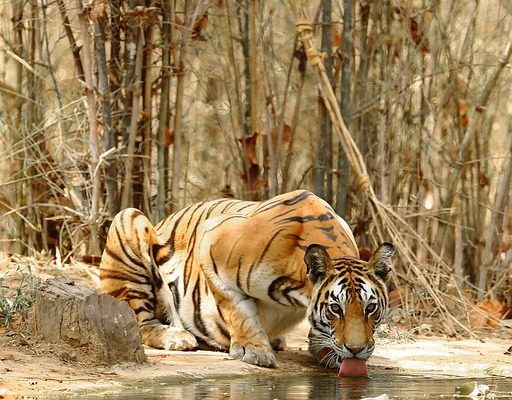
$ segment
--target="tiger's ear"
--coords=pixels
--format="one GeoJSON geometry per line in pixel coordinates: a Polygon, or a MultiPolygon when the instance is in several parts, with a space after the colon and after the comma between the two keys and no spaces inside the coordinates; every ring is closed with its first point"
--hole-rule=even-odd
{"type": "Polygon", "coordinates": [[[375,274],[384,281],[388,280],[391,270],[391,266],[390,257],[394,254],[395,250],[393,244],[389,242],[384,242],[379,246],[373,254],[367,264],[373,269],[375,274]]]}
{"type": "Polygon", "coordinates": [[[324,247],[320,245],[316,244],[310,244],[306,250],[304,258],[307,268],[307,274],[309,279],[314,283],[323,278],[326,274],[331,265],[331,259],[324,247]]]}

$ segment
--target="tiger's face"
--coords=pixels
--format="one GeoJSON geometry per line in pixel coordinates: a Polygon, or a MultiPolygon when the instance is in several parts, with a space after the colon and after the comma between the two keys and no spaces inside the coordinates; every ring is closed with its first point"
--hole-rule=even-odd
{"type": "Polygon", "coordinates": [[[373,334],[387,312],[388,300],[386,285],[391,269],[390,258],[394,252],[393,244],[385,242],[377,249],[368,262],[351,257],[342,257],[338,259],[331,259],[325,249],[318,245],[310,245],[305,254],[308,277],[314,284],[311,301],[308,310],[308,317],[311,327],[309,335],[309,350],[321,365],[327,368],[337,368],[344,359],[353,358],[367,360],[373,352],[375,344],[373,334]]]}

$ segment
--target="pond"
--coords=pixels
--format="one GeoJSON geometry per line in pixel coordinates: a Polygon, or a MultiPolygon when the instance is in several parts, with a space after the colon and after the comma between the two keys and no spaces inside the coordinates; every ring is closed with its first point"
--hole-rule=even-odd
{"type": "Polygon", "coordinates": [[[83,391],[63,398],[97,399],[114,399],[118,400],[139,399],[219,400],[223,399],[238,400],[309,400],[332,399],[349,400],[380,396],[386,394],[392,399],[431,399],[452,398],[456,387],[464,383],[473,381],[489,386],[497,398],[512,398],[512,379],[487,377],[483,379],[418,376],[383,372],[375,373],[369,378],[345,378],[340,380],[332,373],[296,374],[297,375],[281,374],[276,369],[275,374],[241,377],[194,380],[190,379],[148,382],[98,391],[83,391]]]}

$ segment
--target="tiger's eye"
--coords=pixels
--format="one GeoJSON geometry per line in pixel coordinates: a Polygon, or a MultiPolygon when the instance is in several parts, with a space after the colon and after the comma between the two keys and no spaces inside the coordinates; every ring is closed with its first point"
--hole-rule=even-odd
{"type": "Polygon", "coordinates": [[[366,308],[366,314],[369,315],[375,311],[377,307],[375,303],[370,303],[372,304],[368,304],[368,306],[366,308]]]}
{"type": "Polygon", "coordinates": [[[330,305],[330,311],[334,314],[340,316],[342,315],[342,309],[340,305],[336,303],[330,305]]]}

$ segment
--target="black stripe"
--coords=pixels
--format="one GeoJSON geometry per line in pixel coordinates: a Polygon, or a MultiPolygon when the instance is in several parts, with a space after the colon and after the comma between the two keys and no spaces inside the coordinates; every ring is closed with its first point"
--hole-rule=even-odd
{"type": "Polygon", "coordinates": [[[168,249],[168,246],[164,245],[157,244],[153,244],[152,249],[152,250],[154,257],[155,263],[159,266],[164,264],[170,260],[171,259],[170,252],[162,256],[159,256],[159,254],[160,250],[164,249],[168,249]]]}
{"type": "Polygon", "coordinates": [[[227,342],[230,342],[231,336],[229,332],[226,327],[226,324],[224,316],[221,308],[220,308],[218,303],[216,303],[217,313],[218,317],[219,315],[220,321],[217,319],[215,320],[217,328],[226,339],[227,342]]]}
{"type": "MultiPolygon", "coordinates": [[[[222,199],[215,202],[210,206],[208,207],[208,211],[206,217],[207,220],[212,214],[215,209],[222,204],[226,202],[230,202],[232,200],[228,199],[222,199]]],[[[224,209],[220,212],[223,213],[225,209],[224,209]]],[[[228,205],[226,207],[230,205],[228,203],[228,205]]]]}
{"type": "Polygon", "coordinates": [[[220,213],[220,214],[224,214],[225,213],[232,207],[241,202],[237,200],[232,200],[226,199],[227,202],[228,200],[228,204],[225,205],[225,206],[220,213]]]}
{"type": "MultiPolygon", "coordinates": [[[[207,210],[202,210],[202,211],[192,230],[190,237],[187,244],[187,257],[185,261],[184,272],[184,280],[185,290],[186,292],[192,273],[193,264],[194,256],[193,251],[196,240],[197,235],[197,231],[198,225],[202,222],[201,219],[207,210]]],[[[187,227],[187,231],[190,229],[187,227]]],[[[196,210],[195,209],[194,214],[196,210]]]]}
{"type": "MultiPolygon", "coordinates": [[[[237,208],[237,212],[240,212],[246,210],[248,208],[256,206],[258,204],[255,202],[247,202],[247,204],[239,208],[237,208]]],[[[241,202],[241,204],[245,203],[246,202],[241,202]]]]}
{"type": "Polygon", "coordinates": [[[154,255],[152,251],[153,247],[150,247],[150,255],[149,253],[151,260],[151,272],[154,285],[155,289],[160,290],[162,286],[164,283],[163,279],[160,273],[159,267],[154,260],[154,255]]]}
{"type": "Polygon", "coordinates": [[[108,293],[110,295],[114,297],[119,298],[122,293],[124,299],[130,300],[135,299],[151,299],[151,293],[150,291],[140,290],[132,288],[128,289],[128,288],[124,286],[122,287],[117,289],[113,291],[108,293]]]}
{"type": "Polygon", "coordinates": [[[217,320],[215,320],[217,329],[221,334],[224,338],[225,337],[227,342],[230,342],[231,337],[224,324],[219,323],[219,321],[217,320]]]}
{"type": "Polygon", "coordinates": [[[282,204],[280,201],[273,199],[268,200],[268,201],[260,203],[257,208],[253,210],[252,215],[257,215],[272,209],[276,206],[282,204]]]}
{"type": "Polygon", "coordinates": [[[284,216],[288,214],[296,211],[296,209],[292,208],[287,210],[269,219],[269,221],[275,221],[273,220],[279,219],[284,216]]]}
{"type": "Polygon", "coordinates": [[[243,293],[245,293],[242,288],[241,285],[241,277],[240,273],[242,268],[242,257],[241,255],[238,261],[238,264],[236,280],[237,286],[243,293]]]}
{"type": "Polygon", "coordinates": [[[174,304],[176,310],[179,311],[181,299],[179,295],[179,291],[177,285],[175,281],[172,281],[168,283],[168,286],[173,296],[174,304]]]}
{"type": "Polygon", "coordinates": [[[299,203],[304,200],[313,195],[313,193],[309,191],[304,191],[300,193],[300,194],[293,198],[283,201],[282,204],[289,206],[290,205],[294,205],[299,203]]]}
{"type": "Polygon", "coordinates": [[[258,264],[259,265],[262,261],[266,254],[270,248],[270,247],[273,242],[283,230],[284,229],[281,229],[276,232],[273,235],[267,243],[257,263],[253,262],[249,268],[249,269],[246,276],[246,284],[247,290],[249,293],[250,289],[250,278],[252,273],[252,269],[258,264]]]}
{"type": "Polygon", "coordinates": [[[196,221],[195,228],[200,221],[201,223],[201,218],[207,211],[208,208],[203,207],[205,203],[203,202],[201,203],[196,204],[197,207],[191,211],[189,216],[188,217],[187,223],[186,232],[190,232],[190,224],[191,224],[194,217],[199,210],[200,214],[198,218],[198,221],[196,221]]]}
{"type": "Polygon", "coordinates": [[[271,283],[268,288],[268,296],[273,300],[280,304],[287,305],[280,302],[278,298],[279,295],[284,296],[288,302],[289,305],[300,305],[297,301],[289,296],[289,292],[300,289],[304,287],[304,283],[299,281],[294,280],[286,276],[280,276],[271,283]]]}
{"type": "MultiPolygon", "coordinates": [[[[124,242],[118,229],[117,224],[114,228],[114,230],[117,236],[118,241],[120,248],[122,252],[131,263],[137,266],[142,269],[147,269],[146,267],[141,261],[134,258],[129,254],[128,253],[125,246],[123,242],[124,242]]],[[[127,264],[123,262],[123,264],[125,264],[126,265],[127,264]]]]}
{"type": "Polygon", "coordinates": [[[292,198],[279,201],[274,198],[262,203],[255,209],[253,213],[254,215],[262,213],[272,209],[279,205],[283,205],[288,206],[295,205],[306,199],[311,196],[314,196],[314,194],[308,191],[302,191],[300,194],[292,198]]]}
{"type": "Polygon", "coordinates": [[[212,251],[212,247],[210,245],[210,253],[209,251],[211,261],[212,263],[215,274],[218,276],[218,268],[216,263],[215,262],[212,251]]]}
{"type": "Polygon", "coordinates": [[[336,235],[334,232],[334,230],[333,226],[329,226],[331,227],[321,227],[317,228],[320,229],[325,236],[330,240],[332,241],[336,241],[337,236],[336,235]]]}
{"type": "Polygon", "coordinates": [[[103,279],[113,279],[132,282],[142,284],[148,284],[152,282],[148,274],[140,274],[136,272],[133,272],[125,270],[120,270],[102,269],[100,273],[100,277],[103,281],[103,279]]]}
{"type": "Polygon", "coordinates": [[[194,308],[194,323],[196,327],[201,333],[203,337],[208,338],[209,336],[203,321],[201,313],[201,296],[200,285],[201,279],[197,279],[192,293],[194,308]]]}
{"type": "Polygon", "coordinates": [[[137,315],[142,312],[144,312],[153,313],[155,308],[153,302],[144,301],[142,305],[133,309],[134,313],[137,315]]]}
{"type": "MultiPolygon", "coordinates": [[[[333,218],[332,214],[329,213],[323,214],[316,216],[317,215],[295,216],[284,218],[277,222],[280,224],[292,222],[305,223],[314,221],[318,221],[323,222],[331,220],[333,218]]],[[[330,229],[333,230],[332,226],[330,229]]]]}
{"type": "Polygon", "coordinates": [[[162,225],[157,227],[158,233],[162,230],[166,230],[164,225],[167,225],[167,221],[171,221],[180,213],[176,220],[173,224],[170,234],[168,238],[164,243],[165,245],[169,246],[169,256],[171,259],[175,252],[175,243],[174,245],[176,233],[183,217],[187,214],[188,210],[194,205],[192,205],[185,208],[179,212],[168,217],[162,225]]]}
{"type": "Polygon", "coordinates": [[[319,302],[322,302],[320,294],[324,292],[324,290],[326,295],[330,293],[329,291],[326,291],[326,288],[330,286],[331,285],[332,277],[331,279],[327,278],[322,283],[317,293],[319,294],[314,301],[313,312],[318,309],[319,302]]]}
{"type": "Polygon", "coordinates": [[[281,292],[281,286],[286,282],[290,279],[289,278],[285,276],[281,276],[271,281],[273,282],[269,285],[267,293],[270,298],[275,301],[279,303],[280,303],[278,298],[277,295],[282,293],[281,292]]]}

